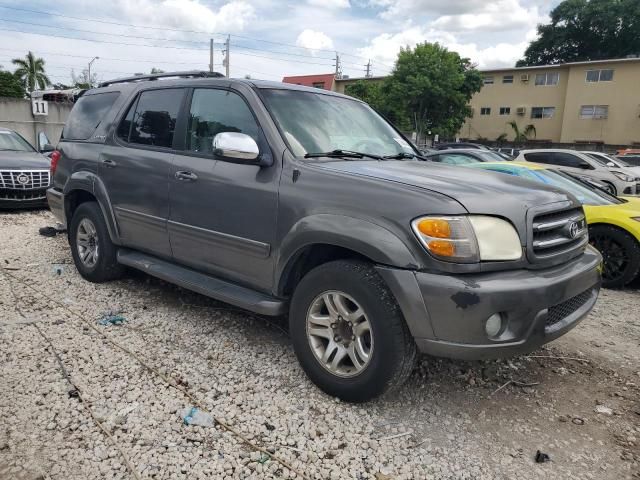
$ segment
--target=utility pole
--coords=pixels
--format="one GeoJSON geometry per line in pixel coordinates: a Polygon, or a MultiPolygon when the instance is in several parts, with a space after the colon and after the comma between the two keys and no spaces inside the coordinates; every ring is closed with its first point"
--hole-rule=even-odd
{"type": "Polygon", "coordinates": [[[93,88],[92,87],[91,66],[94,61],[99,59],[98,55],[97,57],[96,55],[88,64],[88,78],[89,88],[93,88]]]}
{"type": "Polygon", "coordinates": [[[225,43],[225,57],[223,61],[223,63],[226,68],[226,77],[229,78],[229,74],[230,64],[229,60],[230,54],[230,36],[229,34],[225,43]]]}
{"type": "Polygon", "coordinates": [[[342,70],[340,58],[340,57],[337,51],[336,53],[335,62],[335,78],[337,79],[341,79],[342,77],[342,70]]]}
{"type": "Polygon", "coordinates": [[[214,69],[214,52],[213,48],[214,44],[214,40],[212,39],[210,39],[210,50],[209,55],[210,59],[209,66],[209,72],[212,73],[213,73],[214,69]]]}
{"type": "Polygon", "coordinates": [[[366,78],[370,78],[372,76],[371,73],[371,61],[369,58],[369,60],[365,67],[366,67],[365,79],[366,78]]]}

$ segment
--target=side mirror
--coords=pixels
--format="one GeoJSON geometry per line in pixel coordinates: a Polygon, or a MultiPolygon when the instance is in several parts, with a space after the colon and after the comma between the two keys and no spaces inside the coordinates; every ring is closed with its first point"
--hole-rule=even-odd
{"type": "Polygon", "coordinates": [[[610,161],[609,163],[608,161],[606,165],[609,167],[616,167],[616,164],[615,163],[610,161]]]}
{"type": "Polygon", "coordinates": [[[223,132],[215,135],[213,142],[213,151],[215,155],[227,159],[245,161],[248,163],[254,163],[259,154],[259,149],[257,144],[253,138],[246,134],[235,132],[223,132]]]}
{"type": "Polygon", "coordinates": [[[46,153],[53,152],[55,149],[56,148],[52,145],[48,143],[45,143],[41,148],[40,153],[46,153]]]}

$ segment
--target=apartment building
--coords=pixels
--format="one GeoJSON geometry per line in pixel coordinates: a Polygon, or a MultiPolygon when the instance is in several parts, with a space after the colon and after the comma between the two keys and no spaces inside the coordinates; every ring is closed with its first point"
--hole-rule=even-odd
{"type": "Polygon", "coordinates": [[[387,77],[382,76],[362,77],[353,77],[343,76],[339,78],[336,78],[334,73],[329,73],[327,74],[288,76],[283,77],[282,82],[318,88],[333,91],[344,94],[347,86],[362,80],[377,82],[382,80],[387,77]]]}
{"type": "Polygon", "coordinates": [[[513,140],[513,130],[507,123],[515,120],[522,130],[526,125],[533,124],[537,132],[536,139],[564,143],[599,143],[615,145],[629,145],[640,144],[640,58],[621,59],[570,63],[556,65],[488,70],[482,71],[484,86],[471,100],[474,115],[467,120],[459,133],[459,137],[468,139],[487,138],[493,141],[505,132],[509,140],[513,140]]]}

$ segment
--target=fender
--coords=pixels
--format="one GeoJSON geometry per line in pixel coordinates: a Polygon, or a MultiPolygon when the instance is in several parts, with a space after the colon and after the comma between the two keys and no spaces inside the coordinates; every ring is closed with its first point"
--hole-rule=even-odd
{"type": "MultiPolygon", "coordinates": [[[[74,191],[80,190],[85,191],[93,195],[96,199],[103,213],[112,242],[117,245],[121,245],[119,232],[111,202],[103,182],[94,172],[86,171],[77,171],[72,174],[66,183],[63,192],[65,198],[74,191]]],[[[69,222],[68,207],[67,202],[65,200],[65,215],[69,222]]]]}
{"type": "Polygon", "coordinates": [[[275,272],[276,276],[275,280],[277,292],[283,287],[282,283],[283,275],[296,259],[305,247],[315,244],[326,244],[346,248],[356,252],[370,259],[376,263],[404,269],[418,269],[421,263],[402,240],[396,235],[386,228],[369,221],[347,216],[332,214],[316,214],[301,219],[294,225],[282,240],[275,272]]]}

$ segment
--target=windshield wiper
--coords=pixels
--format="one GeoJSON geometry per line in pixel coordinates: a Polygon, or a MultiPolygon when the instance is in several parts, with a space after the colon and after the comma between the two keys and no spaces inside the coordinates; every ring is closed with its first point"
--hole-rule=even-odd
{"type": "Polygon", "coordinates": [[[406,152],[402,152],[397,154],[392,155],[388,155],[381,157],[385,160],[402,159],[410,159],[417,158],[421,160],[428,161],[428,158],[427,158],[423,156],[411,153],[406,152]]]}
{"type": "Polygon", "coordinates": [[[303,158],[317,158],[321,157],[338,158],[358,158],[358,159],[366,157],[371,158],[377,160],[383,160],[384,157],[377,155],[347,150],[336,149],[328,152],[306,153],[303,158]]]}

